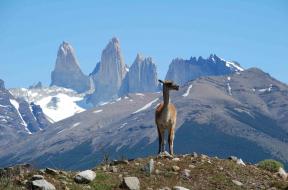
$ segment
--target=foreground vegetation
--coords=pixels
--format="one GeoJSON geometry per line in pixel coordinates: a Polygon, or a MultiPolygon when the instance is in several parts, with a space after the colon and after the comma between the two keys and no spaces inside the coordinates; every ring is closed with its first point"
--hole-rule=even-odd
{"type": "Polygon", "coordinates": [[[98,166],[92,170],[96,172],[96,177],[92,182],[85,184],[79,184],[74,181],[75,172],[58,170],[52,171],[34,169],[29,165],[22,165],[4,169],[0,169],[0,189],[10,190],[19,189],[32,189],[31,182],[33,175],[37,174],[41,175],[49,182],[54,185],[57,190],[74,190],[87,189],[102,190],[123,189],[122,181],[124,176],[134,176],[139,179],[141,189],[167,189],[171,189],[175,186],[180,186],[189,189],[267,189],[288,189],[288,181],[279,176],[275,173],[279,163],[272,161],[266,161],[264,163],[259,163],[259,167],[254,165],[240,163],[235,159],[219,159],[215,157],[212,158],[204,155],[199,155],[193,154],[191,155],[180,155],[173,159],[169,158],[163,158],[151,157],[132,160],[128,161],[108,162],[98,166]],[[269,170],[272,164],[273,170],[269,170]]]}

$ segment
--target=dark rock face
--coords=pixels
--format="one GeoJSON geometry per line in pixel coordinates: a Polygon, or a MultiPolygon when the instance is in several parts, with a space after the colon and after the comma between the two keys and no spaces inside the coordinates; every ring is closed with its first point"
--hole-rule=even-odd
{"type": "Polygon", "coordinates": [[[50,122],[47,121],[43,113],[39,111],[38,115],[34,114],[29,104],[25,101],[21,99],[17,99],[5,88],[4,81],[0,79],[0,150],[8,149],[11,147],[7,145],[17,142],[19,142],[24,139],[30,134],[40,130],[50,125],[50,122]]]}
{"type": "Polygon", "coordinates": [[[50,125],[50,123],[46,118],[42,111],[43,110],[35,105],[31,105],[23,99],[15,98],[9,91],[5,89],[4,82],[0,79],[0,83],[2,83],[2,87],[0,89],[0,125],[14,129],[19,132],[24,133],[32,133],[40,130],[50,125]]]}
{"type": "Polygon", "coordinates": [[[25,124],[21,118],[21,116],[18,112],[17,107],[16,109],[15,105],[19,104],[15,99],[10,93],[9,91],[5,89],[4,81],[2,80],[0,80],[1,85],[0,92],[0,125],[1,125],[13,128],[24,132],[25,130],[25,124]]]}
{"type": "Polygon", "coordinates": [[[117,98],[119,89],[126,74],[127,70],[121,53],[120,44],[117,38],[113,38],[108,44],[104,50],[103,50],[100,63],[97,64],[95,69],[91,74],[94,82],[95,90],[93,94],[87,100],[95,105],[100,102],[104,102],[112,99],[117,98]]]}
{"type": "Polygon", "coordinates": [[[218,57],[215,54],[210,56],[208,59],[204,59],[200,56],[197,60],[196,57],[191,57],[190,60],[179,59],[179,58],[172,60],[171,65],[170,63],[169,69],[166,76],[166,80],[172,80],[178,84],[183,85],[189,81],[197,78],[203,76],[212,76],[225,75],[233,73],[240,71],[244,71],[243,70],[237,63],[233,62],[226,61],[218,57]]]}
{"type": "Polygon", "coordinates": [[[129,69],[129,71],[126,76],[122,84],[119,94],[121,96],[124,94],[130,93],[141,92],[154,92],[158,89],[157,72],[156,66],[153,62],[151,57],[145,58],[144,58],[139,54],[137,54],[137,56],[134,62],[129,69]]]}
{"type": "Polygon", "coordinates": [[[63,42],[60,46],[58,51],[55,68],[52,72],[51,75],[51,86],[54,85],[58,86],[72,89],[80,93],[86,91],[90,89],[90,81],[88,76],[84,75],[79,66],[74,50],[71,45],[66,42],[63,42]]]}

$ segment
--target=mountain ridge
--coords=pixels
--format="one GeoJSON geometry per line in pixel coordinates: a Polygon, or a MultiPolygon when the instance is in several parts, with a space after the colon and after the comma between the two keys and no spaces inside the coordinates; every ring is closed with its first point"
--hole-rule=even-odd
{"type": "MultiPolygon", "coordinates": [[[[180,153],[190,152],[194,149],[200,152],[224,157],[232,152],[248,161],[255,162],[265,158],[272,158],[282,160],[287,166],[288,146],[287,105],[288,107],[287,85],[281,83],[259,69],[249,69],[242,72],[224,76],[201,77],[186,84],[177,92],[171,93],[172,102],[176,105],[178,113],[175,143],[175,152],[179,149],[180,153]],[[190,146],[182,146],[189,141],[190,146]],[[187,139],[181,142],[181,138],[187,139]],[[225,151],[220,147],[226,147],[225,151]],[[236,138],[238,143],[233,142],[236,138]]],[[[40,165],[50,166],[47,157],[52,161],[67,168],[78,168],[73,164],[77,162],[79,167],[86,168],[98,162],[95,158],[99,158],[104,153],[99,150],[109,151],[114,158],[122,154],[141,156],[145,156],[157,151],[157,134],[155,125],[153,121],[155,107],[162,99],[161,93],[155,93],[140,93],[130,94],[114,101],[89,110],[54,124],[54,126],[46,131],[40,131],[39,136],[17,145],[13,150],[18,150],[16,154],[5,150],[8,157],[0,155],[0,159],[3,164],[13,163],[15,161],[22,162],[32,160],[40,165]],[[68,163],[62,159],[68,156],[74,158],[68,163]],[[49,139],[44,144],[36,138],[49,139]],[[37,142],[34,146],[30,146],[30,141],[37,142]],[[29,149],[24,149],[20,147],[29,147],[29,149]],[[41,146],[45,152],[39,150],[41,146]],[[78,162],[81,157],[82,163],[78,162]]]]}

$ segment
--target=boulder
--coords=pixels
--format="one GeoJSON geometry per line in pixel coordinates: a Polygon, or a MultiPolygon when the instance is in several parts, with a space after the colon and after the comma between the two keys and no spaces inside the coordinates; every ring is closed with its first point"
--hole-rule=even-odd
{"type": "Polygon", "coordinates": [[[246,165],[241,158],[239,160],[238,158],[236,162],[239,166],[240,165],[246,166],[246,165]]]}
{"type": "Polygon", "coordinates": [[[40,180],[45,178],[41,175],[33,175],[32,178],[32,180],[40,180]]]}
{"type": "Polygon", "coordinates": [[[94,180],[96,176],[96,173],[94,171],[90,170],[87,170],[77,173],[75,177],[74,176],[74,181],[78,183],[88,183],[94,180]]]}
{"type": "Polygon", "coordinates": [[[45,171],[45,173],[53,175],[58,175],[59,173],[59,171],[51,168],[46,168],[45,171]]]}
{"type": "Polygon", "coordinates": [[[238,186],[242,186],[244,184],[240,182],[241,181],[236,180],[232,180],[233,183],[238,186]]]}
{"type": "Polygon", "coordinates": [[[181,170],[179,169],[181,168],[175,165],[173,166],[172,167],[173,171],[177,172],[177,171],[181,170]]]}
{"type": "Polygon", "coordinates": [[[229,156],[228,159],[233,161],[237,162],[238,158],[235,156],[229,156]]]}
{"type": "Polygon", "coordinates": [[[138,178],[136,177],[125,177],[124,176],[122,185],[125,189],[126,188],[129,190],[140,190],[140,183],[138,178]]]}
{"type": "Polygon", "coordinates": [[[42,190],[56,190],[55,186],[44,179],[39,179],[41,180],[36,180],[32,181],[32,188],[36,190],[36,189],[39,190],[37,189],[42,190]]]}
{"type": "Polygon", "coordinates": [[[171,189],[174,190],[189,190],[189,189],[179,186],[175,186],[171,189]]]}
{"type": "Polygon", "coordinates": [[[152,173],[154,170],[154,161],[155,160],[151,159],[150,160],[146,165],[144,168],[144,169],[148,174],[152,174],[152,173]]]}
{"type": "Polygon", "coordinates": [[[283,179],[284,180],[286,180],[288,175],[285,170],[281,167],[280,167],[277,173],[277,175],[283,179]]]}

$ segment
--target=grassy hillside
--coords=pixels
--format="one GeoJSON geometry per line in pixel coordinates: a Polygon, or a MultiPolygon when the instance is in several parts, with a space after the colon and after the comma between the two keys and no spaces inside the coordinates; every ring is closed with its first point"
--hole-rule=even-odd
{"type": "Polygon", "coordinates": [[[155,157],[149,157],[126,161],[113,162],[109,162],[108,158],[101,164],[92,169],[96,173],[96,177],[92,182],[85,184],[78,184],[73,180],[77,172],[65,171],[57,170],[52,172],[44,169],[40,170],[34,168],[29,165],[23,165],[0,169],[0,189],[32,189],[31,184],[32,176],[36,174],[42,175],[47,181],[54,185],[56,189],[93,189],[97,190],[126,189],[121,186],[124,177],[129,176],[138,177],[141,189],[162,189],[166,187],[166,189],[173,189],[174,186],[180,186],[189,189],[288,189],[288,181],[283,179],[276,174],[257,167],[257,166],[250,164],[243,165],[238,163],[234,160],[228,159],[220,159],[216,157],[210,157],[203,155],[197,155],[195,153],[190,155],[179,155],[174,159],[155,157]],[[153,159],[153,164],[149,166],[150,159],[153,159]]]}

